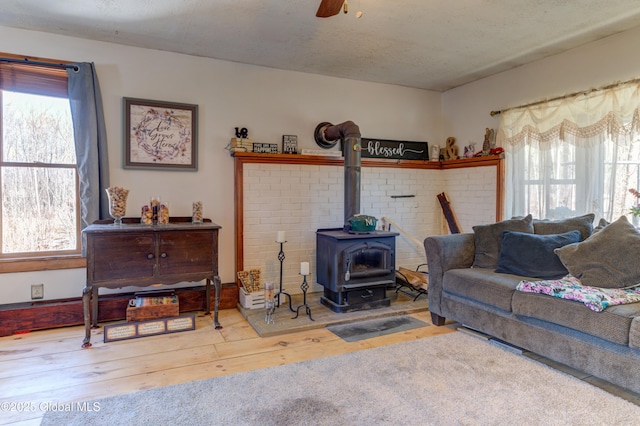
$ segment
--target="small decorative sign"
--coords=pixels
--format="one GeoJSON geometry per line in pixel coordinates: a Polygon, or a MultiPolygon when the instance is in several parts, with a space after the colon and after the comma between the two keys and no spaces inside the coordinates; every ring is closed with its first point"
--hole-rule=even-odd
{"type": "Polygon", "coordinates": [[[366,158],[406,159],[409,160],[429,160],[428,143],[426,142],[397,141],[393,140],[377,139],[361,138],[361,157],[366,158]]]}
{"type": "Polygon", "coordinates": [[[149,336],[154,335],[165,334],[195,329],[195,314],[188,314],[177,317],[163,318],[146,321],[121,324],[106,325],[104,328],[104,343],[108,342],[149,336]]]}
{"type": "Polygon", "coordinates": [[[255,143],[254,141],[252,151],[258,153],[278,153],[278,148],[277,144],[263,143],[255,143]]]}
{"type": "Polygon", "coordinates": [[[283,135],[282,140],[282,153],[289,154],[297,154],[297,135],[283,135]]]}

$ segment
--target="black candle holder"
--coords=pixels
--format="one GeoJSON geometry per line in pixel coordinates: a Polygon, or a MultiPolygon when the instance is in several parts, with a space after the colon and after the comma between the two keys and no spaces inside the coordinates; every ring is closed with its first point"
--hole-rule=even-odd
{"type": "Polygon", "coordinates": [[[275,296],[276,302],[275,306],[278,307],[280,306],[280,296],[281,294],[285,295],[288,299],[289,303],[289,308],[291,312],[296,312],[292,307],[292,300],[291,295],[283,291],[283,263],[285,259],[285,255],[283,249],[283,245],[286,241],[284,242],[279,242],[280,246],[280,250],[278,255],[278,259],[280,263],[280,278],[279,289],[275,296]]]}
{"type": "Polygon", "coordinates": [[[303,304],[298,306],[296,310],[296,315],[291,319],[295,319],[298,318],[300,308],[305,307],[306,309],[306,313],[309,317],[311,321],[316,321],[312,318],[311,314],[311,310],[307,303],[306,298],[306,294],[309,287],[309,286],[306,279],[306,275],[303,275],[303,281],[300,287],[302,289],[303,293],[303,304]]]}

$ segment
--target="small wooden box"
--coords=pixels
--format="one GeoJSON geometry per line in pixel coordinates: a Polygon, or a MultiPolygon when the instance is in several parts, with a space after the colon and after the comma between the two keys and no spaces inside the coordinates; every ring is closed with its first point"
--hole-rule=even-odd
{"type": "Polygon", "coordinates": [[[255,292],[247,292],[244,287],[240,287],[239,296],[240,303],[243,308],[248,309],[257,309],[264,308],[265,299],[264,296],[264,291],[260,290],[255,292]]]}
{"type": "Polygon", "coordinates": [[[175,317],[179,316],[179,303],[173,303],[171,304],[164,304],[136,307],[127,307],[126,318],[127,322],[133,322],[170,317],[175,317]]]}

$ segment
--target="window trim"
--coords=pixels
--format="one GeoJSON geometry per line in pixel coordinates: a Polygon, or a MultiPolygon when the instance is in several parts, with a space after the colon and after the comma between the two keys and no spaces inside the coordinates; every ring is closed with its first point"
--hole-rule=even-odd
{"type": "Polygon", "coordinates": [[[67,269],[86,268],[86,259],[79,254],[77,255],[61,256],[61,255],[42,257],[30,257],[10,258],[0,259],[0,273],[32,272],[39,271],[67,269]]]}

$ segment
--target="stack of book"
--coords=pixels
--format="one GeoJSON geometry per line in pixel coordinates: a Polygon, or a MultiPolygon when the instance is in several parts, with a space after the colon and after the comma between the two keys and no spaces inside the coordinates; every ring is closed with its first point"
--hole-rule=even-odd
{"type": "Polygon", "coordinates": [[[171,304],[178,303],[178,298],[175,294],[168,296],[136,296],[135,301],[135,307],[151,306],[160,305],[166,305],[171,304]]]}
{"type": "Polygon", "coordinates": [[[235,152],[252,152],[253,148],[253,143],[252,139],[246,138],[233,138],[232,137],[227,149],[232,153],[235,152]]]}
{"type": "Polygon", "coordinates": [[[178,297],[173,290],[164,290],[162,291],[152,291],[135,293],[135,299],[131,299],[127,310],[126,317],[128,322],[132,322],[169,317],[174,317],[179,315],[179,302],[178,297]]]}

